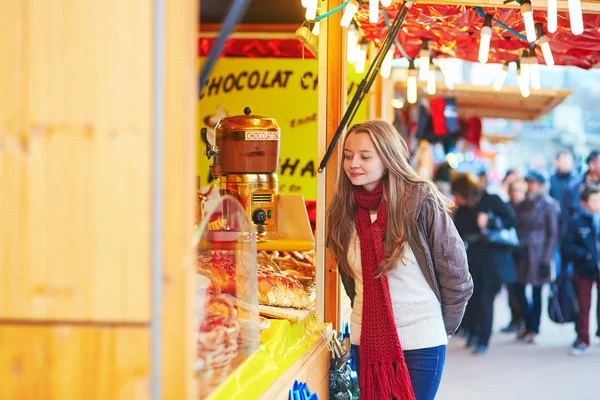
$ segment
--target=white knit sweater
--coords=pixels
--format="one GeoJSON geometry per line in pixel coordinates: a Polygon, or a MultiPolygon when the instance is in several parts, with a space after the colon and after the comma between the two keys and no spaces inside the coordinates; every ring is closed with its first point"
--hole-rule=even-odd
{"type": "MultiPolygon", "coordinates": [[[[440,346],[448,343],[446,332],[442,317],[441,306],[435,294],[427,282],[412,250],[408,245],[402,260],[395,269],[387,274],[395,321],[401,345],[404,350],[413,350],[440,346]]],[[[359,237],[355,233],[348,249],[348,260],[354,274],[356,293],[351,318],[351,344],[360,345],[361,326],[363,303],[363,285],[359,237]]],[[[372,222],[376,219],[376,215],[371,215],[372,222]]]]}

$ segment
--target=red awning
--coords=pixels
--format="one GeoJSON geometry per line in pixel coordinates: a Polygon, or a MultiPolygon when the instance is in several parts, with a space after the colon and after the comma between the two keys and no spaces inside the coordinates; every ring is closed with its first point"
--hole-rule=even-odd
{"type": "MultiPolygon", "coordinates": [[[[398,40],[410,57],[416,56],[424,39],[428,39],[433,55],[441,55],[477,62],[480,32],[483,20],[472,7],[451,5],[431,5],[415,4],[411,9],[398,36],[398,40]]],[[[571,33],[568,13],[560,12],[558,16],[558,30],[553,34],[547,32],[556,65],[569,65],[588,69],[600,62],[600,15],[586,13],[583,17],[585,30],[583,34],[576,36],[571,33]]],[[[516,37],[497,24],[493,23],[493,35],[491,40],[489,62],[495,63],[515,61],[522,50],[528,47],[528,43],[516,37]]],[[[377,25],[368,22],[368,7],[362,6],[356,17],[360,28],[367,40],[381,43],[388,30],[382,18],[377,25]]],[[[493,16],[521,34],[526,35],[523,20],[518,9],[484,8],[484,12],[493,16]]],[[[534,22],[542,22],[546,28],[546,11],[534,10],[534,22]]],[[[389,20],[393,20],[401,4],[395,2],[395,6],[385,9],[389,20]]],[[[544,63],[539,45],[536,49],[539,62],[544,63]]],[[[398,50],[395,57],[403,57],[398,50]]]]}

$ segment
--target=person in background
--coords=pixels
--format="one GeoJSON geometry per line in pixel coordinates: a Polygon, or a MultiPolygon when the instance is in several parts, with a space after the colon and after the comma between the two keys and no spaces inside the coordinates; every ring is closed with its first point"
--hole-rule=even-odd
{"type": "Polygon", "coordinates": [[[483,170],[478,173],[478,178],[480,187],[484,189],[484,190],[487,189],[489,183],[489,179],[485,170],[483,170]]]}
{"type": "MultiPolygon", "coordinates": [[[[570,211],[570,191],[573,186],[580,184],[578,177],[573,171],[573,157],[570,151],[562,150],[557,153],[555,160],[555,164],[556,172],[550,178],[550,184],[549,195],[559,203],[561,210],[559,223],[560,231],[560,236],[561,242],[565,235],[566,228],[568,224],[570,211]]],[[[555,254],[555,264],[557,276],[563,269],[568,269],[568,263],[562,259],[560,246],[557,246],[557,250],[555,254]]]]}
{"type": "Polygon", "coordinates": [[[451,204],[430,181],[419,176],[408,162],[408,148],[394,127],[385,121],[371,120],[352,126],[343,140],[336,191],[327,212],[327,245],[339,264],[338,270],[352,305],[350,338],[357,360],[361,399],[368,400],[414,399],[419,400],[433,400],[440,384],[444,366],[448,336],[453,335],[460,324],[474,285],[468,270],[465,248],[450,216],[449,209],[451,204]]]}
{"type": "Polygon", "coordinates": [[[529,343],[534,343],[539,331],[542,308],[542,300],[541,295],[543,284],[550,282],[552,273],[550,267],[558,243],[559,235],[558,221],[560,210],[559,205],[550,197],[546,193],[546,178],[541,172],[531,171],[525,177],[528,188],[526,199],[516,207],[518,224],[517,229],[521,243],[520,248],[516,250],[517,264],[517,283],[515,287],[515,295],[518,297],[522,313],[525,317],[526,326],[518,333],[518,338],[529,343]],[[533,286],[532,302],[529,301],[526,295],[526,287],[529,283],[533,286]]]}
{"type": "Polygon", "coordinates": [[[506,202],[510,202],[510,196],[509,194],[510,186],[514,181],[518,180],[521,176],[517,170],[513,169],[508,169],[503,179],[501,189],[499,193],[498,193],[501,198],[506,202]]]}
{"type": "Polygon", "coordinates": [[[561,210],[566,211],[568,210],[569,191],[577,182],[581,183],[576,175],[573,171],[573,156],[568,150],[560,150],[556,156],[555,163],[556,171],[550,178],[550,184],[549,195],[557,201],[561,205],[561,210]]]}
{"type": "Polygon", "coordinates": [[[592,183],[598,185],[600,184],[600,151],[594,149],[588,156],[586,161],[588,169],[580,179],[576,180],[564,196],[564,200],[567,211],[569,217],[581,211],[580,193],[586,183],[592,183]]]}
{"type": "MultiPolygon", "coordinates": [[[[594,282],[598,292],[598,299],[600,299],[600,271],[599,266],[600,260],[599,256],[600,242],[600,186],[586,183],[580,195],[582,211],[570,218],[563,246],[563,255],[574,264],[574,284],[579,306],[579,310],[576,327],[577,338],[573,345],[570,354],[575,355],[584,354],[590,346],[589,323],[589,316],[591,305],[591,293],[594,282]]],[[[597,309],[598,323],[600,323],[600,302],[597,301],[597,309]]],[[[600,326],[595,334],[600,335],[600,326]]]]}
{"type": "MultiPolygon", "coordinates": [[[[519,287],[514,283],[507,285],[508,297],[508,302],[511,313],[511,320],[507,327],[501,329],[502,332],[509,333],[517,332],[524,326],[524,320],[518,296],[516,294],[519,287]]],[[[507,188],[507,191],[509,199],[509,204],[516,214],[516,210],[519,204],[525,199],[527,190],[527,185],[525,180],[517,175],[516,179],[511,181],[507,188]]],[[[515,259],[515,253],[513,250],[513,259],[515,259]]]]}
{"type": "Polygon", "coordinates": [[[433,178],[433,180],[437,187],[443,195],[450,199],[452,195],[450,185],[453,173],[453,169],[448,162],[443,162],[438,166],[433,178]]]}
{"type": "MultiPolygon", "coordinates": [[[[579,312],[576,325],[577,338],[572,347],[571,354],[576,355],[584,354],[590,346],[589,323],[589,314],[591,306],[591,293],[594,282],[600,295],[600,272],[599,267],[600,259],[599,254],[600,246],[600,186],[586,183],[580,195],[583,210],[570,218],[563,246],[563,252],[565,257],[574,264],[574,284],[579,306],[579,312]]],[[[597,315],[600,317],[600,302],[597,302],[597,315]]],[[[600,335],[600,327],[599,325],[596,335],[600,335]]]]}
{"type": "Polygon", "coordinates": [[[495,227],[499,224],[506,228],[517,226],[514,211],[498,196],[487,193],[480,185],[479,181],[473,176],[468,173],[457,177],[452,183],[452,192],[458,207],[454,217],[456,226],[461,236],[467,245],[467,252],[469,267],[474,283],[474,293],[467,307],[464,327],[468,333],[467,348],[473,348],[474,354],[483,354],[487,352],[492,331],[494,299],[500,290],[503,283],[511,283],[515,281],[516,275],[513,261],[510,249],[493,245],[487,241],[486,234],[489,227],[495,227]]]}

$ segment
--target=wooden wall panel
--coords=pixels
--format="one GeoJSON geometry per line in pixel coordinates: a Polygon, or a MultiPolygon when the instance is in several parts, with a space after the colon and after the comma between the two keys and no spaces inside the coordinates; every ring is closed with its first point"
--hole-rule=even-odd
{"type": "Polygon", "coordinates": [[[166,1],[166,48],[165,67],[166,71],[165,104],[165,182],[166,186],[165,201],[165,248],[165,271],[162,355],[163,359],[163,398],[168,400],[191,399],[199,398],[193,377],[192,365],[195,358],[194,307],[193,294],[195,260],[191,246],[194,221],[195,194],[196,190],[195,155],[197,132],[195,127],[198,96],[198,75],[196,53],[196,27],[199,2],[195,0],[166,1]]]}
{"type": "Polygon", "coordinates": [[[0,329],[0,374],[2,381],[0,388],[0,399],[22,400],[31,399],[60,400],[67,399],[106,400],[119,400],[150,399],[149,367],[150,363],[150,349],[148,328],[37,326],[2,325],[0,329]]]}
{"type": "Polygon", "coordinates": [[[67,0],[40,1],[0,0],[2,7],[0,22],[9,35],[2,35],[3,61],[0,65],[0,180],[1,193],[0,274],[14,278],[0,283],[0,319],[23,319],[144,322],[150,319],[151,138],[152,130],[152,3],[142,0],[121,1],[67,0]]]}

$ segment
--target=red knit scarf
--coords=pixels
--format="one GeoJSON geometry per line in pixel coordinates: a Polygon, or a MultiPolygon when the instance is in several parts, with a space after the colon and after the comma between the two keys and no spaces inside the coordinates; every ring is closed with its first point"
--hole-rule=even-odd
{"type": "Polygon", "coordinates": [[[383,245],[387,224],[387,212],[381,183],[370,193],[360,187],[354,189],[355,211],[355,224],[360,244],[363,286],[362,327],[360,341],[360,368],[359,381],[362,400],[414,400],[415,398],[406,364],[404,358],[394,318],[387,274],[375,279],[374,272],[382,261],[384,252],[383,245]],[[372,224],[369,210],[377,210],[377,219],[372,224]]]}

